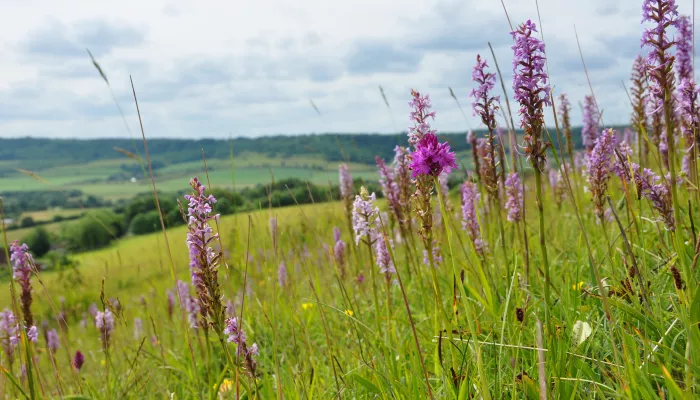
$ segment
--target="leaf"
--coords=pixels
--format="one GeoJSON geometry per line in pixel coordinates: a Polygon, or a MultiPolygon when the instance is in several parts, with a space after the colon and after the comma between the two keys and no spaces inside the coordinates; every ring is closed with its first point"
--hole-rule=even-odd
{"type": "Polygon", "coordinates": [[[572,343],[574,347],[578,347],[582,343],[589,337],[591,336],[592,332],[592,328],[588,322],[580,321],[576,321],[573,327],[572,334],[572,343]]]}
{"type": "Polygon", "coordinates": [[[19,391],[25,398],[29,399],[29,398],[23,390],[22,388],[11,373],[6,369],[5,368],[0,366],[0,371],[6,375],[10,381],[19,391]]]}
{"type": "Polygon", "coordinates": [[[667,388],[672,395],[674,399],[680,399],[691,398],[683,393],[683,392],[674,380],[666,367],[662,363],[660,366],[666,382],[667,388]]]}
{"type": "Polygon", "coordinates": [[[352,377],[356,382],[360,384],[375,395],[381,395],[381,392],[379,388],[367,379],[356,374],[353,374],[352,377]]]}

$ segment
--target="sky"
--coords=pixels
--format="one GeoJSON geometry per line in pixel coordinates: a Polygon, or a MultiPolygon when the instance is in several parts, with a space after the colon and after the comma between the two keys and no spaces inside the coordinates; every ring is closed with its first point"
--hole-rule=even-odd
{"type": "MultiPolygon", "coordinates": [[[[640,48],[642,0],[539,0],[540,26],[535,0],[504,0],[509,19],[500,0],[353,0],[264,0],[246,1],[124,0],[117,2],[66,0],[1,0],[0,21],[0,137],[40,137],[63,138],[127,137],[140,134],[129,78],[133,79],[147,137],[210,138],[331,132],[344,133],[405,131],[409,125],[410,88],[430,95],[437,115],[433,126],[440,131],[464,131],[481,125],[471,110],[472,68],[479,53],[494,67],[488,43],[493,45],[508,91],[511,96],[512,56],[509,18],[513,26],[532,18],[544,34],[550,74],[555,95],[566,91],[573,106],[572,122],[580,126],[580,103],[590,90],[575,37],[577,31],[588,72],[605,124],[628,123],[631,108],[622,83],[628,83],[633,57],[646,51],[640,48]],[[86,50],[91,51],[109,79],[111,92],[92,64],[86,50]],[[466,121],[447,89],[452,86],[466,114],[466,121]],[[386,108],[378,89],[383,86],[390,108],[386,108]],[[123,111],[126,122],[121,118],[115,99],[123,111]]],[[[680,14],[692,14],[692,1],[679,5],[680,14]]],[[[551,125],[551,110],[545,111],[551,125]]]]}

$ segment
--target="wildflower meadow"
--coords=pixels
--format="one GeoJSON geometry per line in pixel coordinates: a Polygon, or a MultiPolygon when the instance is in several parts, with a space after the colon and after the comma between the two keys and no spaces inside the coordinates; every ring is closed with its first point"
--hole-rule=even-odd
{"type": "Polygon", "coordinates": [[[3,398],[156,399],[578,399],[692,399],[700,394],[700,295],[698,277],[700,206],[697,146],[700,142],[700,105],[693,75],[693,24],[674,0],[640,0],[641,45],[628,82],[630,122],[623,130],[608,126],[594,94],[572,100],[548,78],[547,48],[536,19],[512,22],[512,60],[495,60],[487,48],[473,61],[471,93],[463,98],[486,129],[464,135],[471,148],[462,161],[433,126],[440,114],[420,87],[406,93],[403,110],[409,129],[391,159],[376,158],[376,192],[362,179],[354,179],[350,163],[338,164],[338,196],[328,201],[220,215],[208,172],[190,179],[190,193],[176,200],[182,227],[167,228],[148,151],[147,132],[142,132],[143,170],[150,177],[159,217],[156,233],[120,239],[106,248],[74,255],[77,265],[57,272],[43,272],[27,243],[9,240],[3,226],[8,273],[0,300],[0,392],[3,398]],[[582,121],[571,120],[572,103],[581,102],[582,121]],[[581,138],[573,138],[572,125],[582,125],[581,138]],[[554,126],[545,123],[545,115],[554,117],[554,126]]]}

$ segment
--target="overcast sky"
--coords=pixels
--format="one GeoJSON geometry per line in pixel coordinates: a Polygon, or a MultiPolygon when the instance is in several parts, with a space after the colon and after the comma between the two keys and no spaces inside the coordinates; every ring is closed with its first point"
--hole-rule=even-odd
{"type": "MultiPolygon", "coordinates": [[[[479,125],[470,108],[471,71],[478,52],[494,65],[486,42],[493,44],[510,93],[512,70],[510,25],[499,0],[352,0],[266,0],[200,1],[124,0],[116,2],[65,0],[24,1],[0,0],[0,137],[34,136],[51,137],[129,137],[109,91],[91,63],[85,49],[89,48],[104,70],[133,132],[138,127],[128,76],[133,76],[148,137],[217,137],[324,132],[391,132],[407,128],[410,87],[430,94],[437,113],[435,125],[441,131],[462,131],[479,125]],[[453,87],[469,118],[467,124],[449,94],[448,86],[453,87]],[[383,86],[392,110],[385,108],[377,86],[383,86]],[[311,106],[310,98],[322,113],[320,117],[311,106]]],[[[539,0],[552,82],[557,93],[568,92],[574,107],[573,122],[580,125],[579,102],[589,90],[577,48],[574,29],[576,25],[593,87],[607,124],[628,122],[630,107],[621,80],[628,81],[633,58],[641,52],[641,0],[539,0]]],[[[504,0],[513,25],[530,18],[537,21],[535,0],[504,0]]],[[[680,4],[681,14],[692,13],[690,1],[680,4]]]]}

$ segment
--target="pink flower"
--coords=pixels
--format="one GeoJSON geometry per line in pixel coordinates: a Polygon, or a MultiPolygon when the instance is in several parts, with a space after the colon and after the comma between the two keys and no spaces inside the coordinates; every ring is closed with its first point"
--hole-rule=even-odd
{"type": "Polygon", "coordinates": [[[437,137],[431,133],[423,136],[416,146],[416,150],[412,155],[411,169],[413,178],[422,175],[427,175],[435,177],[439,176],[443,171],[450,172],[453,168],[457,168],[454,152],[451,151],[449,142],[439,143],[437,137]]]}

